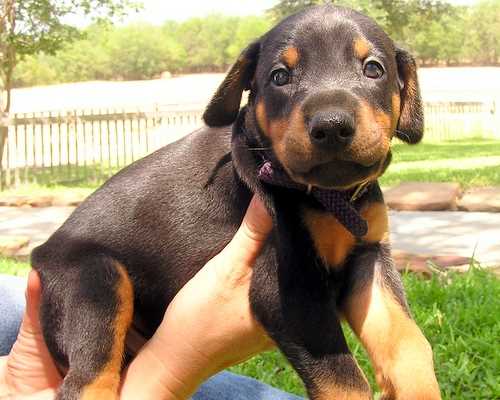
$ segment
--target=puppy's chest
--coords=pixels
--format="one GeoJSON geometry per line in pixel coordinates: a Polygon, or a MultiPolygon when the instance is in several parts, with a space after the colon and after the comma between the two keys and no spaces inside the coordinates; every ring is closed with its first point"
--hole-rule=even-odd
{"type": "Polygon", "coordinates": [[[311,237],[318,255],[329,267],[338,267],[343,265],[346,259],[358,244],[368,243],[369,244],[388,240],[388,220],[387,209],[384,203],[380,202],[372,202],[363,206],[360,212],[361,216],[367,221],[368,227],[368,231],[366,235],[361,238],[357,239],[330,213],[309,208],[304,208],[302,213],[304,223],[311,237]]]}

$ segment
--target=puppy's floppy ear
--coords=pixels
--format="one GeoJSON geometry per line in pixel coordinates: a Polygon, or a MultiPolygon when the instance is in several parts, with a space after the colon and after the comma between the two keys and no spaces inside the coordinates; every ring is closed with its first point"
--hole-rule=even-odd
{"type": "Polygon", "coordinates": [[[417,143],[422,139],[424,126],[423,109],[417,75],[416,63],[413,57],[407,51],[400,49],[396,49],[396,57],[400,90],[401,104],[400,116],[397,128],[396,136],[400,139],[408,143],[413,144],[417,143]]]}
{"type": "Polygon", "coordinates": [[[260,50],[260,41],[256,41],[248,46],[240,55],[237,61],[232,67],[212,98],[203,115],[203,119],[208,126],[214,127],[230,125],[235,121],[239,111],[243,91],[250,89],[250,83],[253,77],[257,63],[260,50]]]}

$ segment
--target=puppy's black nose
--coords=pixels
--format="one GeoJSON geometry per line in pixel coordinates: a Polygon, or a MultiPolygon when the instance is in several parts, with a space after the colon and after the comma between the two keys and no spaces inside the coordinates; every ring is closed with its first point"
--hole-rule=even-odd
{"type": "Polygon", "coordinates": [[[341,110],[334,111],[329,111],[319,112],[314,115],[310,123],[310,129],[309,131],[312,143],[316,145],[335,147],[344,147],[348,145],[352,142],[355,132],[355,124],[353,116],[346,112],[341,110]]]}

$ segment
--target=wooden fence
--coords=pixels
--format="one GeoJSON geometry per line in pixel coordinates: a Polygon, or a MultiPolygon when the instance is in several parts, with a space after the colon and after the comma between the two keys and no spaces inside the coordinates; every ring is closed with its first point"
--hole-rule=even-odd
{"type": "MultiPolygon", "coordinates": [[[[201,125],[202,109],[179,110],[168,107],[156,107],[151,110],[84,110],[21,114],[15,114],[0,121],[0,126],[7,126],[8,137],[4,147],[0,171],[0,190],[26,183],[53,184],[69,184],[86,183],[90,181],[100,182],[113,174],[119,169],[192,131],[201,125]]],[[[500,123],[494,103],[434,103],[425,105],[426,129],[426,141],[436,141],[449,140],[473,136],[492,137],[500,138],[500,123]]]]}
{"type": "Polygon", "coordinates": [[[495,101],[489,102],[442,102],[426,103],[424,108],[425,120],[425,131],[424,140],[427,142],[436,142],[460,139],[470,137],[496,138],[500,139],[500,112],[495,101]]]}
{"type": "Polygon", "coordinates": [[[44,183],[61,184],[104,180],[121,168],[171,142],[176,140],[200,126],[202,110],[166,110],[159,107],[147,111],[125,110],[83,110],[37,113],[25,113],[15,114],[3,122],[8,128],[8,136],[4,149],[0,171],[0,190],[24,183],[44,183]]]}

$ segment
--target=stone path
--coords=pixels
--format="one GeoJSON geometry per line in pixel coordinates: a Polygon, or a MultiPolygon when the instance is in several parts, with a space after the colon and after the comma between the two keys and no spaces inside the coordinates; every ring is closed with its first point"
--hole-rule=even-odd
{"type": "Polygon", "coordinates": [[[469,211],[477,211],[496,212],[500,212],[500,188],[496,187],[491,187],[487,188],[482,188],[472,189],[464,194],[462,198],[458,200],[458,208],[462,210],[469,211]]]}
{"type": "Polygon", "coordinates": [[[489,212],[500,212],[500,187],[473,188],[463,192],[458,183],[439,183],[405,182],[391,188],[384,189],[384,197],[387,204],[392,210],[407,211],[453,211],[457,210],[489,212]]]}
{"type": "MultiPolygon", "coordinates": [[[[406,211],[402,212],[390,211],[391,237],[395,258],[399,267],[404,268],[408,263],[415,264],[415,269],[427,272],[426,264],[428,259],[432,259],[436,263],[444,266],[466,264],[472,256],[483,265],[487,266],[500,267],[500,213],[458,212],[418,212],[406,211]]],[[[29,239],[29,246],[25,247],[19,254],[20,258],[27,258],[31,248],[45,241],[48,237],[69,215],[73,209],[72,207],[58,207],[38,208],[22,207],[18,208],[10,207],[0,207],[0,238],[16,238],[20,240],[29,239]]]]}
{"type": "Polygon", "coordinates": [[[390,211],[391,237],[393,248],[397,254],[403,254],[415,258],[421,258],[425,259],[435,257],[441,258],[443,262],[455,265],[468,263],[468,259],[473,258],[484,266],[491,267],[500,267],[500,213],[470,212],[446,212],[390,211]]]}
{"type": "MultiPolygon", "coordinates": [[[[61,225],[74,209],[74,207],[45,207],[41,208],[21,207],[0,207],[0,248],[1,242],[5,243],[11,241],[15,238],[16,243],[27,239],[30,242],[14,255],[22,259],[26,259],[29,255],[31,249],[41,244],[61,225]]],[[[4,251],[4,255],[8,255],[9,251],[4,251]]]]}
{"type": "Polygon", "coordinates": [[[457,200],[460,196],[461,192],[460,185],[456,183],[429,183],[407,182],[384,191],[384,197],[387,205],[392,209],[406,211],[415,211],[413,210],[426,211],[457,210],[457,200]]]}

